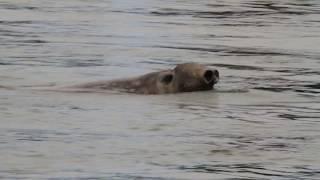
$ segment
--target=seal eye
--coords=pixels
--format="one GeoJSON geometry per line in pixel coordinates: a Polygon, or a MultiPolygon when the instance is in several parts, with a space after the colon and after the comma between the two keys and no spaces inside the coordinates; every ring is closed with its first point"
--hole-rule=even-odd
{"type": "Polygon", "coordinates": [[[173,79],[173,75],[171,74],[167,74],[165,75],[161,78],[161,82],[165,84],[167,84],[171,83],[173,79]]]}

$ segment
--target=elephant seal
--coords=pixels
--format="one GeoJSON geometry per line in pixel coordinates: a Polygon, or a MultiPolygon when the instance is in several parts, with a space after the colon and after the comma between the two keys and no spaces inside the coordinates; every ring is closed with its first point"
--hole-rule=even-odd
{"type": "Polygon", "coordinates": [[[216,69],[212,69],[200,64],[194,63],[186,63],[177,65],[174,69],[165,70],[156,72],[149,73],[144,75],[133,78],[115,80],[94,82],[77,85],[66,87],[67,89],[82,92],[98,91],[100,92],[106,90],[117,90],[131,93],[146,94],[161,94],[174,93],[185,92],[200,91],[209,90],[213,89],[213,86],[218,82],[219,78],[219,73],[216,69]]]}

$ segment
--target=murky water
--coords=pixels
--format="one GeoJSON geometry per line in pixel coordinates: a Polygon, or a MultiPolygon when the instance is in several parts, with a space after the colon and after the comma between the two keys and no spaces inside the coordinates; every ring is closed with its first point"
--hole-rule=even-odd
{"type": "Polygon", "coordinates": [[[251,179],[320,179],[320,0],[266,0],[262,1],[248,0],[178,0],[174,1],[164,0],[70,0],[66,1],[40,0],[19,1],[15,0],[0,0],[0,85],[19,87],[15,90],[0,88],[0,179],[111,179],[115,180],[138,179],[172,180],[251,179]],[[161,69],[171,68],[177,63],[196,62],[215,67],[220,70],[221,80],[214,91],[165,95],[154,95],[75,93],[46,92],[33,90],[25,90],[24,86],[40,86],[65,85],[104,79],[133,76],[161,69]]]}

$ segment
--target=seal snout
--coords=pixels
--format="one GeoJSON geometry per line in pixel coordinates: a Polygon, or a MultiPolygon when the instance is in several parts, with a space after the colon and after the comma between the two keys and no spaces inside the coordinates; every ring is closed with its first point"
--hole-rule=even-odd
{"type": "Polygon", "coordinates": [[[210,84],[214,84],[218,82],[219,78],[219,74],[218,70],[212,69],[207,69],[209,70],[205,70],[203,76],[205,83],[210,84]]]}

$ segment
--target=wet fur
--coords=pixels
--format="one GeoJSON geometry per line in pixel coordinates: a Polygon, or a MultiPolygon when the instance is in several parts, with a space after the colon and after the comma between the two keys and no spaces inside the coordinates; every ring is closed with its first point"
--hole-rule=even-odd
{"type": "Polygon", "coordinates": [[[217,83],[219,77],[218,76],[217,71],[196,63],[188,63],[177,65],[174,69],[155,72],[149,73],[138,77],[132,78],[115,80],[107,81],[100,81],[72,86],[66,87],[59,90],[65,91],[69,91],[88,92],[92,91],[99,92],[107,90],[115,90],[123,92],[135,93],[142,94],[161,94],[172,93],[185,92],[198,91],[209,90],[213,89],[214,84],[217,83]],[[207,77],[203,74],[208,71],[216,74],[208,74],[211,76],[207,77]]]}
{"type": "Polygon", "coordinates": [[[72,86],[71,89],[77,89],[81,91],[81,89],[86,90],[84,89],[90,90],[90,89],[99,91],[104,90],[115,90],[127,92],[131,93],[146,94],[160,94],[167,93],[170,91],[174,91],[169,87],[165,87],[165,85],[159,83],[159,76],[164,73],[171,72],[169,71],[161,71],[159,72],[154,72],[143,75],[135,78],[121,79],[106,81],[100,81],[78,85],[72,86]]]}

